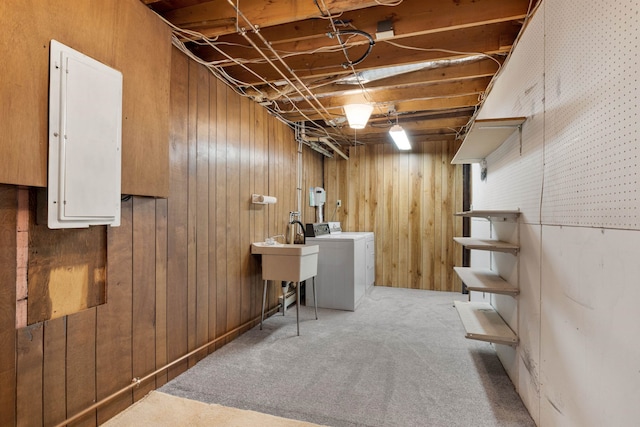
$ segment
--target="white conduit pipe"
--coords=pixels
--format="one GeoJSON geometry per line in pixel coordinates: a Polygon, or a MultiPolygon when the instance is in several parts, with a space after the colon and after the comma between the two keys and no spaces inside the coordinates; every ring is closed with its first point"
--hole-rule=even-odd
{"type": "MultiPolygon", "coordinates": [[[[227,0],[230,5],[236,10],[237,15],[241,17],[260,39],[263,43],[286,69],[305,90],[324,112],[324,115],[313,103],[309,103],[312,107],[319,115],[327,120],[331,115],[307,86],[284,61],[279,54],[275,51],[271,45],[260,33],[257,29],[240,10],[238,6],[231,0],[227,0]]],[[[307,98],[300,90],[273,62],[248,36],[245,31],[237,28],[240,33],[251,45],[281,76],[290,86],[304,98],[307,98]]],[[[345,154],[332,143],[327,143],[330,147],[346,160],[348,160],[348,156],[345,154]]],[[[238,26],[238,21],[235,25],[238,26]]]]}

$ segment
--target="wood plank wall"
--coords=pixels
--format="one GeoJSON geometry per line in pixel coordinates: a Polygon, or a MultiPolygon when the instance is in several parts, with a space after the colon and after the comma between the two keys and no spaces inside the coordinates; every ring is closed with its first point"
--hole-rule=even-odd
{"type": "Polygon", "coordinates": [[[327,193],[326,218],[341,221],[345,231],[373,231],[375,235],[376,267],[376,285],[432,290],[457,291],[461,290],[461,283],[453,272],[453,266],[461,265],[462,249],[453,242],[453,236],[462,236],[462,221],[452,214],[462,209],[462,167],[449,164],[459,145],[449,142],[429,142],[413,142],[413,149],[409,152],[400,152],[391,144],[352,147],[349,151],[350,161],[337,158],[325,160],[325,189],[327,193]],[[342,207],[334,214],[337,199],[342,200],[342,207]]]}
{"type": "Polygon", "coordinates": [[[3,71],[0,75],[0,116],[3,120],[0,135],[0,183],[47,187],[49,64],[49,43],[54,39],[123,73],[122,162],[122,191],[126,194],[166,197],[169,189],[168,161],[169,71],[171,56],[171,31],[152,11],[138,0],[125,0],[92,2],[84,0],[40,0],[36,1],[2,0],[0,4],[0,26],[20,33],[18,37],[0,37],[0,50],[3,60],[3,71]]]}
{"type": "MultiPolygon", "coordinates": [[[[289,210],[296,210],[296,170],[297,148],[292,131],[261,107],[240,96],[174,49],[172,53],[170,129],[170,194],[167,200],[136,196],[123,203],[121,227],[107,229],[107,304],[15,331],[16,235],[17,186],[0,185],[0,370],[0,425],[51,426],[130,384],[133,378],[144,376],[205,343],[249,322],[240,332],[256,324],[261,308],[261,282],[259,260],[250,254],[250,242],[263,240],[266,236],[285,233],[289,210]],[[276,205],[251,205],[251,193],[273,195],[279,199],[276,205]]],[[[167,382],[206,355],[205,351],[117,398],[73,425],[93,426],[103,422],[155,388],[167,382]]],[[[303,188],[323,183],[323,156],[303,148],[303,188]]],[[[277,304],[276,286],[270,287],[269,306],[277,304]]],[[[305,217],[314,211],[305,207],[305,217]]]]}

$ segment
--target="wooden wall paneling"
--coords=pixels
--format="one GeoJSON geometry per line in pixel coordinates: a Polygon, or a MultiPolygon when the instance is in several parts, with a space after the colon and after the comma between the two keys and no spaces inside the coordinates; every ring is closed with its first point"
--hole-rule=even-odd
{"type": "MultiPolygon", "coordinates": [[[[168,204],[168,199],[158,199],[154,201],[156,206],[155,219],[156,228],[155,233],[155,290],[155,350],[156,370],[168,363],[167,352],[167,242],[168,228],[167,224],[168,204]]],[[[156,386],[160,387],[167,382],[167,372],[163,371],[156,375],[156,386]]]]}
{"type": "MultiPolygon", "coordinates": [[[[360,154],[361,150],[359,147],[355,147],[349,151],[353,154],[348,163],[348,180],[350,188],[349,195],[349,213],[348,222],[346,225],[346,230],[355,230],[360,219],[361,190],[360,179],[360,154]]],[[[326,205],[325,210],[326,212],[327,206],[326,205]]]]}
{"type": "MultiPolygon", "coordinates": [[[[372,169],[371,165],[373,146],[363,146],[361,159],[362,167],[362,182],[361,186],[363,195],[362,220],[358,226],[358,231],[372,231],[372,221],[375,216],[371,209],[371,204],[373,187],[372,182],[372,169]]],[[[335,209],[335,203],[333,209],[335,209]]]]}
{"type": "Polygon", "coordinates": [[[424,289],[434,289],[435,249],[436,212],[439,210],[436,204],[436,184],[434,171],[436,165],[435,152],[437,147],[437,143],[425,143],[424,148],[425,156],[423,157],[424,177],[424,198],[422,204],[424,211],[423,221],[421,225],[422,229],[422,237],[423,263],[424,289]]]}
{"type": "MultiPolygon", "coordinates": [[[[253,194],[258,194],[256,190],[257,161],[256,158],[256,136],[258,123],[256,117],[256,109],[261,108],[254,103],[248,104],[248,129],[245,134],[248,139],[246,161],[248,165],[247,178],[248,193],[253,194]]],[[[254,318],[259,311],[257,308],[257,300],[259,292],[257,290],[258,282],[256,278],[257,269],[256,256],[248,255],[246,265],[244,271],[249,273],[248,276],[249,307],[248,318],[254,318]]],[[[248,202],[247,208],[248,220],[248,241],[255,242],[263,240],[256,233],[257,226],[256,205],[248,202]]],[[[250,254],[251,250],[249,246],[241,248],[250,254]]]]}
{"type": "MultiPolygon", "coordinates": [[[[275,121],[268,120],[266,126],[266,139],[265,143],[266,147],[267,163],[266,167],[267,181],[267,186],[265,194],[278,197],[277,190],[277,185],[279,177],[277,163],[277,142],[275,128],[275,121]]],[[[264,205],[267,221],[266,236],[272,236],[279,234],[275,219],[277,215],[277,211],[278,203],[274,205],[264,205]]],[[[277,302],[276,286],[270,285],[267,292],[266,309],[273,307],[277,302]]],[[[284,202],[280,199],[280,205],[284,202]]]]}
{"type": "Polygon", "coordinates": [[[414,144],[413,154],[409,156],[409,209],[408,214],[409,222],[408,226],[409,280],[409,287],[417,289],[424,289],[422,270],[423,272],[422,242],[421,235],[422,219],[423,213],[426,208],[423,204],[423,165],[424,149],[423,151],[424,144],[414,144]]]}
{"type": "MultiPolygon", "coordinates": [[[[153,198],[136,196],[132,198],[133,210],[133,287],[132,310],[132,356],[133,378],[141,378],[154,371],[156,366],[155,324],[156,316],[155,312],[156,306],[155,271],[156,253],[155,201],[153,198]]],[[[151,379],[133,390],[134,401],[138,400],[156,388],[155,379],[151,379]]]]}
{"type": "Polygon", "coordinates": [[[240,121],[241,125],[239,139],[240,150],[239,155],[239,219],[240,223],[238,232],[239,240],[240,279],[239,283],[240,315],[240,325],[250,320],[252,299],[251,288],[251,276],[246,273],[251,271],[250,248],[249,244],[252,240],[251,229],[251,208],[250,194],[252,194],[252,169],[250,161],[251,147],[251,130],[253,126],[253,115],[252,111],[254,102],[243,97],[240,101],[240,121]]]}
{"type": "MultiPolygon", "coordinates": [[[[323,185],[327,194],[327,199],[329,203],[334,203],[343,196],[339,190],[338,185],[338,161],[336,157],[324,159],[324,168],[323,185]]],[[[303,187],[303,199],[305,203],[308,207],[309,201],[309,187],[318,186],[317,182],[310,181],[308,186],[303,187]]],[[[308,212],[305,222],[310,223],[315,223],[315,209],[311,208],[308,212]]],[[[346,200],[342,200],[343,204],[341,208],[339,208],[336,214],[336,221],[343,221],[344,216],[343,212],[346,200]]]]}
{"type": "Polygon", "coordinates": [[[375,282],[378,286],[384,284],[382,277],[383,254],[381,242],[384,242],[384,160],[384,145],[380,144],[373,148],[374,155],[373,170],[375,202],[372,205],[373,215],[375,216],[374,223],[374,227],[372,230],[375,234],[375,282]]]}
{"type": "MultiPolygon", "coordinates": [[[[459,146],[457,142],[453,144],[447,144],[448,148],[447,164],[449,165],[450,177],[450,187],[449,196],[451,200],[449,204],[449,213],[450,227],[448,228],[450,239],[454,236],[462,236],[462,219],[453,215],[453,213],[462,211],[462,198],[463,194],[462,177],[462,166],[458,165],[451,165],[451,162],[459,146]]],[[[448,265],[449,263],[447,283],[450,291],[461,291],[462,284],[457,275],[452,268],[457,265],[462,265],[462,253],[461,248],[457,245],[449,245],[448,256],[448,265]]]]}
{"type": "MultiPolygon", "coordinates": [[[[198,90],[197,97],[197,125],[196,130],[197,134],[196,161],[196,227],[196,291],[195,296],[196,308],[196,348],[209,341],[209,184],[209,151],[210,127],[209,123],[210,113],[210,72],[202,66],[198,66],[197,86],[198,90]]],[[[197,361],[207,355],[207,349],[198,354],[197,361]]]]}
{"type": "MultiPolygon", "coordinates": [[[[398,172],[399,199],[398,200],[398,250],[398,285],[402,287],[413,287],[410,282],[409,265],[409,241],[410,237],[409,232],[409,222],[411,221],[410,202],[409,194],[410,186],[409,155],[405,151],[397,155],[399,163],[398,172]]],[[[417,155],[412,152],[412,156],[417,155]]]]}
{"type": "MultiPolygon", "coordinates": [[[[269,194],[268,175],[268,129],[266,108],[256,106],[254,110],[255,114],[254,124],[255,132],[255,138],[253,150],[253,165],[254,179],[253,186],[255,194],[269,194]]],[[[268,235],[268,210],[266,205],[252,205],[252,211],[255,216],[255,230],[254,235],[255,241],[263,241],[268,235]]],[[[254,286],[257,294],[255,312],[256,315],[260,313],[262,300],[262,283],[260,264],[260,257],[252,256],[252,272],[254,279],[254,286]]]]}
{"type": "MultiPolygon", "coordinates": [[[[197,143],[198,97],[198,71],[200,66],[189,60],[188,73],[187,148],[187,194],[186,216],[187,226],[187,280],[186,285],[187,305],[186,309],[187,315],[187,351],[194,350],[196,347],[196,248],[197,204],[197,143]]],[[[188,359],[188,366],[190,367],[197,363],[197,357],[193,356],[188,359]]]]}
{"type": "MultiPolygon", "coordinates": [[[[170,195],[168,201],[167,223],[169,232],[167,238],[167,346],[168,361],[172,361],[187,353],[187,283],[188,277],[187,250],[188,238],[187,233],[188,159],[188,60],[174,48],[172,60],[171,109],[170,138],[170,195]]],[[[169,369],[168,376],[169,380],[181,373],[188,367],[185,361],[169,369]]]]}
{"type": "Polygon", "coordinates": [[[0,390],[2,390],[2,397],[0,401],[0,425],[14,425],[16,421],[16,290],[16,253],[17,244],[16,240],[17,212],[17,188],[13,186],[0,184],[0,272],[0,321],[0,376],[0,390]]]}
{"type": "Polygon", "coordinates": [[[394,188],[395,196],[390,208],[391,212],[392,224],[391,235],[393,236],[392,241],[392,274],[394,286],[406,286],[406,283],[401,283],[400,279],[399,262],[399,257],[401,242],[401,221],[400,204],[402,200],[407,200],[403,198],[403,189],[401,186],[401,177],[400,170],[401,158],[397,153],[395,147],[390,146],[392,150],[392,175],[389,177],[394,188]]]}
{"type": "MultiPolygon", "coordinates": [[[[218,102],[218,81],[212,74],[209,78],[209,115],[208,174],[209,178],[208,195],[209,206],[208,211],[208,218],[209,222],[208,231],[208,249],[209,251],[208,260],[209,272],[208,270],[209,294],[208,303],[209,323],[208,328],[209,340],[214,339],[217,335],[217,276],[218,272],[217,255],[217,208],[218,202],[216,178],[217,180],[217,152],[218,102]]],[[[207,352],[211,353],[215,350],[216,346],[210,346],[207,352]]]]}
{"type": "Polygon", "coordinates": [[[442,148],[442,142],[435,142],[436,148],[434,155],[435,157],[433,175],[434,173],[434,178],[435,208],[436,206],[434,222],[435,225],[433,238],[434,240],[434,249],[435,259],[433,273],[433,290],[442,290],[440,279],[443,267],[441,259],[442,253],[442,241],[443,237],[442,232],[442,228],[443,214],[441,209],[438,208],[442,206],[442,148]]]}
{"type": "MultiPolygon", "coordinates": [[[[133,200],[130,199],[121,203],[121,226],[107,228],[107,302],[97,308],[96,319],[96,376],[97,398],[102,399],[128,385],[133,377],[132,344],[133,320],[132,316],[133,280],[133,200]]],[[[133,402],[133,392],[127,392],[98,409],[98,423],[104,422],[123,410],[133,402]]],[[[45,329],[45,334],[48,334],[48,325],[45,329]]]]}
{"type": "Polygon", "coordinates": [[[44,322],[43,349],[43,376],[42,380],[43,394],[43,425],[47,426],[56,425],[66,419],[67,415],[65,405],[61,404],[66,398],[66,317],[56,319],[44,322]]]}
{"type": "MultiPolygon", "coordinates": [[[[67,415],[71,416],[83,410],[95,402],[97,397],[96,388],[96,308],[92,308],[67,316],[67,346],[66,353],[67,381],[66,385],[67,397],[67,415]]],[[[92,411],[71,425],[75,426],[97,426],[96,411],[92,411]]]]}
{"type": "Polygon", "coordinates": [[[146,196],[167,197],[169,193],[169,108],[172,52],[170,28],[155,15],[149,8],[135,0],[126,0],[129,7],[123,7],[119,4],[119,13],[116,29],[116,50],[115,67],[123,72],[124,81],[123,92],[122,194],[133,194],[146,196]]]}
{"type": "Polygon", "coordinates": [[[16,332],[17,337],[16,366],[15,376],[16,386],[16,420],[19,420],[20,425],[29,426],[37,426],[43,424],[43,390],[42,386],[43,362],[43,323],[38,323],[15,331],[13,326],[11,330],[16,332]]]}
{"type": "Polygon", "coordinates": [[[351,148],[349,161],[325,160],[324,173],[333,175],[325,179],[328,188],[340,188],[335,196],[329,196],[329,205],[339,198],[346,200],[344,212],[340,217],[343,224],[361,231],[374,231],[376,235],[376,281],[378,285],[407,287],[421,289],[457,290],[459,286],[451,270],[459,254],[453,249],[452,237],[462,229],[452,214],[461,203],[461,169],[449,164],[455,151],[448,142],[416,142],[411,152],[401,153],[389,144],[351,148]]]}
{"type": "MultiPolygon", "coordinates": [[[[216,283],[216,293],[217,297],[216,314],[217,318],[216,325],[216,336],[222,335],[228,330],[227,324],[227,203],[227,97],[229,90],[221,81],[217,81],[217,130],[216,177],[215,184],[217,188],[216,219],[216,268],[217,272],[216,283]]],[[[226,344],[221,341],[217,347],[226,344]]]]}
{"type": "MultiPolygon", "coordinates": [[[[309,205],[309,188],[319,186],[324,187],[327,194],[327,206],[335,206],[335,201],[340,198],[336,185],[335,166],[336,164],[335,159],[325,158],[325,166],[322,168],[317,167],[318,163],[322,164],[324,156],[303,144],[303,179],[301,191],[302,220],[303,224],[315,222],[315,208],[309,205]],[[330,180],[324,180],[324,168],[328,168],[332,170],[333,174],[330,180]]],[[[340,214],[339,209],[335,214],[334,220],[339,221],[340,214]]]]}
{"type": "Polygon", "coordinates": [[[444,143],[446,147],[446,152],[443,158],[443,162],[447,165],[446,174],[447,189],[446,194],[445,212],[447,212],[446,221],[446,238],[449,242],[449,245],[443,242],[444,250],[444,258],[446,263],[445,274],[442,279],[445,291],[454,291],[454,278],[456,275],[453,269],[456,259],[455,255],[458,251],[459,247],[450,243],[451,239],[455,236],[455,223],[458,218],[454,216],[456,205],[456,199],[461,193],[462,189],[456,188],[456,176],[461,167],[455,165],[451,165],[453,154],[453,145],[449,143],[444,143]]]}
{"type": "Polygon", "coordinates": [[[442,147],[441,155],[440,159],[441,163],[441,167],[440,171],[441,175],[441,192],[442,196],[441,203],[443,214],[441,217],[441,229],[442,231],[440,245],[440,254],[441,266],[439,280],[439,290],[447,292],[448,288],[446,281],[449,269],[447,265],[448,257],[448,249],[450,246],[446,240],[450,234],[448,233],[449,229],[450,219],[446,212],[449,212],[450,205],[449,192],[450,183],[449,180],[449,172],[450,166],[447,161],[448,155],[448,145],[445,143],[441,143],[442,147]]]}
{"type": "Polygon", "coordinates": [[[381,241],[382,245],[382,256],[383,262],[379,265],[381,266],[382,282],[382,286],[391,286],[395,283],[392,275],[393,249],[392,205],[395,203],[393,191],[394,188],[392,179],[393,171],[393,160],[390,147],[385,145],[382,152],[383,162],[383,168],[382,173],[384,181],[383,188],[383,209],[382,213],[383,221],[384,237],[381,241]]]}
{"type": "MultiPolygon", "coordinates": [[[[240,296],[241,291],[240,278],[241,274],[240,269],[241,258],[240,247],[240,229],[241,225],[240,216],[241,212],[240,205],[241,201],[240,188],[240,129],[243,124],[241,118],[240,97],[229,90],[227,98],[227,208],[226,234],[227,238],[226,254],[227,258],[227,276],[226,280],[227,292],[227,329],[232,329],[240,325],[241,305],[240,296]]],[[[236,337],[234,333],[227,342],[236,337]]]]}
{"type": "Polygon", "coordinates": [[[0,115],[5,118],[5,127],[0,139],[0,182],[40,187],[45,187],[47,183],[48,68],[50,39],[55,39],[122,72],[124,77],[123,98],[123,192],[166,196],[168,187],[167,166],[167,135],[170,47],[170,30],[144,5],[136,0],[90,4],[82,0],[69,0],[64,2],[40,1],[37,8],[25,6],[24,1],[3,1],[0,7],[0,24],[21,30],[22,36],[14,40],[2,39],[0,44],[7,66],[0,84],[0,96],[4,101],[0,106],[0,115]]]}

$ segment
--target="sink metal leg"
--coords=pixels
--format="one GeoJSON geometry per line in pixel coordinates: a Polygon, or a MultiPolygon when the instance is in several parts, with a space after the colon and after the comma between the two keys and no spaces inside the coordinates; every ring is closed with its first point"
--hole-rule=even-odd
{"type": "Polygon", "coordinates": [[[317,309],[317,299],[316,292],[315,279],[315,275],[312,279],[313,294],[314,302],[315,316],[316,320],[318,320],[317,309]]]}
{"type": "Polygon", "coordinates": [[[297,333],[298,337],[300,335],[299,326],[299,316],[300,296],[300,284],[298,281],[296,284],[296,315],[297,329],[297,333]]]}
{"type": "Polygon", "coordinates": [[[286,293],[289,287],[289,282],[283,282],[282,287],[281,285],[282,293],[282,308],[283,316],[285,316],[287,306],[286,301],[286,293]]]}
{"type": "Polygon", "coordinates": [[[264,280],[263,290],[262,309],[261,315],[260,330],[262,330],[266,302],[267,286],[267,280],[264,280]]]}

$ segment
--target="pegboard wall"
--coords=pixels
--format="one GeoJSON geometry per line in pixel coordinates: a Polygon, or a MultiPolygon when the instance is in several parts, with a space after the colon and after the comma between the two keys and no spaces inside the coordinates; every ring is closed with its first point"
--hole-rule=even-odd
{"type": "Polygon", "coordinates": [[[539,223],[543,165],[544,106],[544,11],[540,8],[531,19],[516,48],[501,72],[483,105],[477,118],[490,118],[523,116],[528,118],[522,127],[522,134],[516,131],[493,153],[487,159],[487,181],[481,181],[478,173],[474,173],[472,203],[474,209],[520,209],[522,213],[521,221],[527,223],[539,223]]]}
{"type": "Polygon", "coordinates": [[[546,106],[545,125],[544,182],[542,212],[542,222],[546,224],[631,229],[640,229],[639,143],[640,125],[639,111],[640,75],[639,55],[640,51],[640,3],[636,0],[550,0],[545,2],[545,61],[546,83],[545,98],[546,106]]]}

